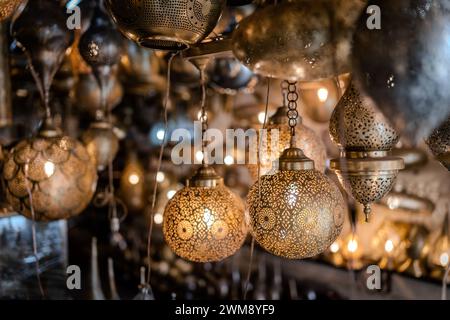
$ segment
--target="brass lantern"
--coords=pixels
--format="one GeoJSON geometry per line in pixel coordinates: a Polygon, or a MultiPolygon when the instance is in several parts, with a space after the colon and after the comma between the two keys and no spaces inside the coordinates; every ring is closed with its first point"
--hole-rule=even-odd
{"type": "Polygon", "coordinates": [[[337,186],[325,175],[314,169],[314,162],[306,157],[300,149],[290,148],[285,150],[279,160],[279,170],[273,175],[265,175],[260,178],[260,182],[253,185],[248,196],[248,203],[251,228],[251,232],[256,241],[266,250],[278,256],[293,259],[301,259],[315,256],[325,251],[336,239],[342,230],[345,213],[345,207],[344,200],[337,186]]]}
{"type": "Polygon", "coordinates": [[[117,0],[107,0],[105,3],[120,31],[127,37],[145,47],[164,50],[181,50],[200,42],[214,29],[221,14],[225,1],[223,0],[167,0],[165,1],[153,0],[129,1],[117,0]]]}
{"type": "Polygon", "coordinates": [[[9,18],[14,12],[22,2],[22,0],[0,0],[0,22],[9,18]]]}
{"type": "Polygon", "coordinates": [[[375,110],[371,100],[360,95],[357,89],[352,85],[346,92],[333,113],[330,123],[330,134],[333,141],[338,144],[342,151],[341,158],[331,160],[331,167],[336,173],[343,187],[359,202],[363,204],[367,220],[371,211],[370,204],[381,199],[391,190],[399,170],[404,169],[404,162],[402,158],[391,157],[387,154],[395,145],[399,138],[395,131],[381,114],[375,110]]]}
{"type": "Polygon", "coordinates": [[[6,189],[7,199],[14,209],[28,218],[33,218],[38,221],[47,221],[70,218],[81,213],[91,201],[96,187],[97,177],[96,171],[88,153],[81,143],[69,137],[61,135],[59,131],[46,123],[35,137],[19,142],[6,156],[3,172],[3,177],[6,182],[6,189]]]}
{"type": "MultiPolygon", "coordinates": [[[[267,128],[267,139],[263,139],[262,148],[267,154],[261,157],[260,175],[264,175],[277,169],[272,167],[275,161],[275,165],[284,150],[290,146],[291,136],[291,130],[289,126],[287,115],[289,108],[285,105],[278,108],[275,114],[269,118],[267,128]],[[272,151],[272,138],[278,138],[277,149],[272,151]],[[272,133],[277,129],[278,135],[272,136],[272,133]]],[[[295,140],[295,146],[301,149],[307,157],[313,160],[317,170],[323,173],[326,167],[326,162],[327,156],[325,147],[319,136],[312,130],[304,125],[300,116],[296,127],[297,137],[295,140]]],[[[258,177],[258,165],[250,164],[248,166],[251,176],[255,181],[258,177]]]]}
{"type": "Polygon", "coordinates": [[[248,232],[244,214],[245,209],[242,200],[225,186],[222,178],[216,175],[215,171],[211,167],[204,165],[197,172],[187,183],[186,187],[178,191],[168,203],[164,213],[163,230],[166,241],[170,248],[178,255],[187,260],[198,262],[211,262],[221,260],[233,255],[242,245],[248,232]]]}
{"type": "Polygon", "coordinates": [[[83,134],[82,140],[85,145],[88,152],[96,165],[98,170],[101,171],[105,169],[108,165],[115,157],[118,151],[119,147],[119,140],[117,136],[114,132],[111,124],[105,121],[96,121],[90,125],[89,129],[83,134]]]}
{"type": "Polygon", "coordinates": [[[450,171],[450,118],[448,118],[446,122],[433,132],[427,141],[428,146],[439,161],[450,171]]]}
{"type": "Polygon", "coordinates": [[[145,170],[139,160],[138,156],[135,152],[131,152],[128,157],[120,180],[120,194],[121,198],[125,203],[130,211],[136,212],[141,210],[145,208],[146,202],[146,191],[145,174],[145,170]]]}

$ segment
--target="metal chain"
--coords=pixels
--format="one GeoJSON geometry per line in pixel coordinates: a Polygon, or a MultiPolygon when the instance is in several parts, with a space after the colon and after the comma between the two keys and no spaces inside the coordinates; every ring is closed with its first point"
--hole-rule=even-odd
{"type": "Polygon", "coordinates": [[[294,82],[286,81],[288,84],[288,88],[287,86],[288,91],[287,95],[288,105],[287,104],[288,110],[287,114],[289,121],[289,126],[291,130],[291,137],[295,137],[295,129],[297,125],[298,121],[299,114],[297,109],[298,105],[297,103],[298,101],[299,96],[297,90],[297,82],[294,82]]]}
{"type": "Polygon", "coordinates": [[[200,119],[202,126],[202,164],[206,164],[206,160],[205,151],[207,144],[206,134],[208,127],[208,118],[206,104],[206,76],[204,68],[200,69],[201,83],[202,94],[201,103],[201,114],[200,119]]]}

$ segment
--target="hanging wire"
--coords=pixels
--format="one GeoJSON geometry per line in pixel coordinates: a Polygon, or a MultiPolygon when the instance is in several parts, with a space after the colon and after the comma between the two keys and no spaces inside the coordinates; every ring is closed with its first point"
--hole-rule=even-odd
{"type": "Polygon", "coordinates": [[[40,274],[40,265],[39,261],[37,244],[36,225],[36,220],[33,202],[33,198],[32,193],[29,186],[28,174],[29,166],[28,160],[24,168],[25,184],[27,192],[29,199],[30,210],[32,218],[32,233],[33,251],[33,255],[35,259],[35,267],[39,290],[42,297],[45,299],[45,293],[42,284],[40,274]]]}
{"type": "MultiPolygon", "coordinates": [[[[243,299],[246,300],[248,292],[249,287],[252,268],[253,262],[254,252],[255,240],[252,236],[250,251],[250,256],[248,268],[246,277],[246,281],[244,287],[244,292],[243,299]]],[[[262,138],[260,134],[260,138],[258,144],[258,153],[257,151],[258,165],[257,171],[258,179],[258,184],[259,204],[261,204],[261,189],[260,185],[261,171],[261,155],[260,155],[262,147],[262,138]]],[[[267,88],[266,99],[264,119],[263,126],[263,133],[265,133],[267,123],[268,115],[268,110],[270,94],[270,87],[271,79],[267,77],[267,88]]]]}
{"type": "MultiPolygon", "coordinates": [[[[166,92],[164,106],[164,134],[162,139],[161,144],[158,162],[157,169],[156,173],[160,171],[162,163],[163,153],[164,155],[165,142],[168,129],[168,106],[170,97],[171,79],[171,70],[173,58],[179,53],[171,53],[168,61],[167,72],[167,77],[166,92]]],[[[155,210],[157,191],[158,187],[157,174],[155,174],[154,188],[153,190],[151,208],[149,216],[150,220],[149,225],[147,243],[147,259],[148,267],[147,272],[146,287],[150,287],[151,271],[151,241],[154,223],[154,208],[155,210]]]]}

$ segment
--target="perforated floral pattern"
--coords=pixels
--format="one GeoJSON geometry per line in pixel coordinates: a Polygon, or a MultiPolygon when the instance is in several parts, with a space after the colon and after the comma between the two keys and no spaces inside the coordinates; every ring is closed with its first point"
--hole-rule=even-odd
{"type": "Polygon", "coordinates": [[[346,92],[336,107],[330,120],[330,134],[333,141],[348,151],[374,151],[389,150],[393,148],[398,141],[399,137],[394,129],[382,114],[374,109],[374,105],[369,98],[360,96],[361,95],[354,85],[351,85],[346,92]]]}
{"type": "Polygon", "coordinates": [[[450,117],[441,126],[434,131],[427,141],[427,143],[430,148],[435,156],[439,156],[439,155],[450,152],[450,117]]]}
{"type": "Polygon", "coordinates": [[[46,221],[70,218],[82,212],[90,202],[96,188],[97,176],[95,167],[83,145],[70,137],[62,137],[48,138],[36,137],[21,142],[10,151],[6,156],[3,172],[3,177],[6,182],[6,194],[8,202],[19,212],[28,218],[32,218],[30,207],[30,198],[28,192],[30,191],[35,214],[35,220],[46,221]]]}
{"type": "Polygon", "coordinates": [[[177,192],[167,205],[164,214],[163,230],[166,241],[170,248],[178,255],[185,259],[197,262],[209,262],[222,260],[236,252],[242,245],[248,231],[244,213],[244,205],[239,198],[223,185],[215,187],[186,187],[177,192]]]}
{"type": "Polygon", "coordinates": [[[14,11],[22,1],[23,0],[0,0],[0,21],[2,21],[10,17],[14,12],[14,11]]]}
{"type": "Polygon", "coordinates": [[[302,170],[300,171],[280,171],[273,175],[268,175],[261,177],[260,191],[257,183],[252,186],[248,196],[249,215],[252,235],[263,248],[276,255],[287,258],[296,259],[308,258],[319,254],[327,249],[341,232],[345,214],[345,205],[343,197],[335,184],[328,178],[316,170],[302,170]]]}

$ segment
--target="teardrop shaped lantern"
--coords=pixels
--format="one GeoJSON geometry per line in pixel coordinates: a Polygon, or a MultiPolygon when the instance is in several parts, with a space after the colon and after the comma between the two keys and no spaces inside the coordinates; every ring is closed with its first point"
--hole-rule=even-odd
{"type": "Polygon", "coordinates": [[[114,132],[112,127],[110,123],[102,121],[96,121],[90,125],[89,129],[82,135],[82,140],[85,145],[87,150],[99,171],[104,170],[108,165],[111,159],[114,159],[119,149],[119,140],[117,136],[114,132]]]}
{"type": "Polygon", "coordinates": [[[336,172],[342,185],[356,200],[364,205],[364,210],[367,220],[371,211],[370,204],[381,199],[391,190],[399,170],[404,169],[404,162],[402,158],[392,157],[387,154],[395,145],[399,138],[397,134],[381,113],[376,112],[373,103],[369,98],[361,96],[357,89],[351,85],[337,106],[330,120],[330,132],[331,138],[342,150],[341,158],[331,160],[330,168],[336,172]]]}
{"type": "Polygon", "coordinates": [[[245,207],[241,199],[227,188],[223,183],[223,179],[217,175],[212,167],[202,166],[193,177],[187,183],[186,187],[178,191],[168,203],[164,212],[163,230],[166,241],[170,248],[178,255],[187,260],[198,262],[210,262],[222,260],[234,254],[242,245],[247,234],[247,227],[244,216],[245,207]]]}
{"type": "Polygon", "coordinates": [[[354,23],[357,19],[364,5],[364,1],[358,0],[333,0],[329,1],[319,0],[310,1],[306,0],[285,1],[274,5],[267,5],[240,21],[238,28],[234,31],[232,41],[234,55],[254,72],[263,76],[284,79],[304,81],[311,81],[336,76],[350,71],[349,57],[350,53],[350,43],[354,23]]]}
{"type": "Polygon", "coordinates": [[[164,1],[156,0],[125,1],[121,0],[106,0],[105,3],[120,31],[127,37],[145,47],[156,49],[174,51],[181,50],[200,42],[214,29],[221,14],[225,1],[223,0],[168,0],[164,1]]]}
{"type": "Polygon", "coordinates": [[[450,75],[450,53],[448,41],[450,37],[450,13],[448,1],[410,0],[382,1],[370,0],[368,6],[375,5],[381,10],[375,14],[381,15],[381,29],[371,29],[367,27],[367,15],[362,15],[356,29],[352,55],[354,75],[364,93],[373,99],[379,109],[391,121],[398,133],[412,142],[417,143],[426,137],[450,115],[450,90],[445,89],[450,75]]]}
{"type": "MultiPolygon", "coordinates": [[[[247,200],[252,235],[255,239],[265,250],[282,257],[293,259],[301,259],[311,257],[324,252],[336,239],[342,230],[345,213],[345,205],[343,197],[338,188],[329,178],[315,169],[314,162],[305,156],[302,150],[295,147],[295,129],[297,117],[296,100],[292,99],[296,103],[290,105],[288,114],[291,133],[291,143],[289,148],[284,151],[279,160],[279,169],[275,174],[262,176],[251,188],[247,200]]],[[[289,83],[289,94],[297,93],[295,83],[289,83]]]]}
{"type": "Polygon", "coordinates": [[[434,131],[427,141],[427,143],[437,160],[441,162],[443,166],[450,170],[450,118],[448,118],[447,121],[434,131]]]}

